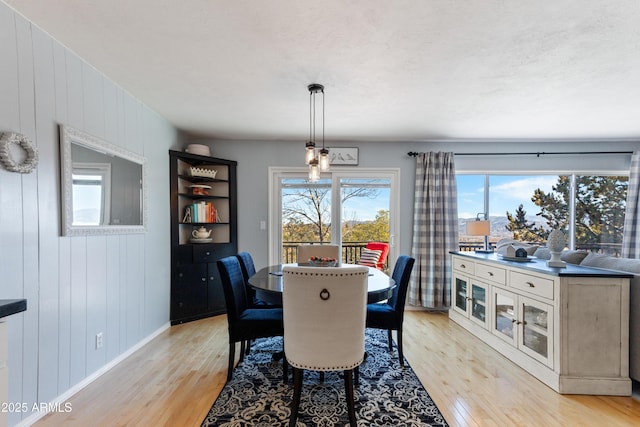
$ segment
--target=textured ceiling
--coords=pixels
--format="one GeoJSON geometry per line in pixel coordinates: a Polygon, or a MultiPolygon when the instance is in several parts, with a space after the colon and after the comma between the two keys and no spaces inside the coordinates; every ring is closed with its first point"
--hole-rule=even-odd
{"type": "Polygon", "coordinates": [[[326,85],[326,141],[411,141],[431,139],[640,138],[640,0],[551,0],[529,1],[499,0],[360,0],[356,1],[258,0],[3,0],[179,128],[191,134],[223,139],[279,140],[305,140],[309,125],[309,82],[326,85]]]}

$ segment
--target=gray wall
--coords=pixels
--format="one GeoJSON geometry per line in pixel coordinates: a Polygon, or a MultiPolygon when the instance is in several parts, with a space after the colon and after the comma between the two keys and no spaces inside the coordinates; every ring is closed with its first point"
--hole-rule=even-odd
{"type": "MultiPolygon", "coordinates": [[[[377,167],[401,168],[400,219],[400,235],[396,242],[399,254],[410,254],[412,241],[413,199],[415,173],[415,158],[406,155],[411,151],[451,151],[457,153],[481,153],[475,156],[461,155],[455,158],[457,172],[497,173],[554,172],[560,171],[567,172],[595,171],[610,172],[628,171],[630,156],[626,155],[524,155],[509,156],[497,155],[487,156],[483,153],[510,153],[582,151],[631,151],[640,149],[640,142],[636,141],[432,141],[420,143],[397,142],[339,143],[325,144],[330,147],[359,147],[359,167],[373,168],[377,167]]],[[[268,231],[259,229],[260,220],[268,221],[268,166],[303,167],[304,141],[295,142],[255,141],[227,141],[195,139],[191,142],[209,145],[214,156],[238,161],[238,175],[239,249],[251,252],[258,268],[268,263],[268,231]]]]}
{"type": "MultiPolygon", "coordinates": [[[[176,129],[59,43],[0,2],[0,131],[23,133],[37,145],[40,159],[37,169],[29,174],[12,173],[0,166],[0,299],[27,298],[27,312],[7,318],[9,337],[9,401],[29,404],[48,402],[63,394],[148,337],[167,325],[169,320],[170,273],[169,267],[168,148],[181,144],[176,129]],[[146,157],[149,165],[149,217],[148,232],[144,234],[86,237],[60,237],[59,124],[67,124],[146,157]],[[104,346],[96,351],[94,341],[97,332],[104,334],[104,346]]],[[[11,413],[8,425],[15,425],[30,414],[11,413]]]]}

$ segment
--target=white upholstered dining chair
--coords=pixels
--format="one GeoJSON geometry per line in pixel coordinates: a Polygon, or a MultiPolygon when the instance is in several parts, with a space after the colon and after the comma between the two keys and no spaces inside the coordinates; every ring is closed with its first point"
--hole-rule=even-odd
{"type": "Polygon", "coordinates": [[[356,426],[353,372],[362,363],[365,353],[365,327],[368,279],[369,269],[364,266],[335,267],[316,267],[284,266],[283,271],[283,294],[284,350],[288,364],[293,368],[294,388],[294,395],[291,409],[290,426],[295,426],[299,410],[304,370],[313,370],[322,372],[335,371],[344,371],[345,392],[350,426],[356,426]]]}

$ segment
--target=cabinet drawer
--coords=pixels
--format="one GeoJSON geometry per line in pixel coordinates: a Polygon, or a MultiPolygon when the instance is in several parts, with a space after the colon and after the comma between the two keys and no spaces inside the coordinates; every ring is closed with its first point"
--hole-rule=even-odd
{"type": "Polygon", "coordinates": [[[475,263],[467,259],[459,257],[453,257],[453,267],[454,269],[465,273],[471,275],[473,275],[475,271],[475,263]]]}
{"type": "Polygon", "coordinates": [[[510,285],[514,288],[552,300],[553,300],[554,288],[554,281],[552,280],[539,277],[514,271],[510,271],[510,285]]]}
{"type": "Polygon", "coordinates": [[[214,249],[212,245],[204,245],[200,246],[193,246],[193,263],[204,263],[215,262],[219,257],[214,249]]]}
{"type": "Polygon", "coordinates": [[[502,268],[493,265],[477,263],[475,267],[475,275],[478,279],[485,280],[489,280],[489,281],[504,285],[506,282],[506,270],[502,268]]]}

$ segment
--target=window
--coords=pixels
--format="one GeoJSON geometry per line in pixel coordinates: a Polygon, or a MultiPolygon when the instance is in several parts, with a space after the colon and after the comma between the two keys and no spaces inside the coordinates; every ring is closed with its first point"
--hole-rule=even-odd
{"type": "Polygon", "coordinates": [[[575,220],[573,221],[575,237],[575,248],[606,253],[619,256],[621,250],[628,183],[628,176],[575,176],[575,220]]]}
{"type": "Polygon", "coordinates": [[[73,217],[72,224],[75,226],[95,226],[109,224],[110,220],[110,202],[111,165],[95,163],[88,164],[78,163],[74,162],[72,170],[72,183],[73,217]]]}
{"type": "Polygon", "coordinates": [[[490,243],[494,246],[497,241],[503,238],[513,238],[524,241],[545,242],[548,234],[552,229],[561,228],[569,232],[569,247],[613,254],[620,254],[628,180],[628,176],[592,175],[459,175],[457,177],[458,185],[458,198],[460,246],[461,250],[478,249],[481,245],[480,239],[465,235],[466,222],[476,218],[477,213],[488,212],[491,225],[490,243]]]}

